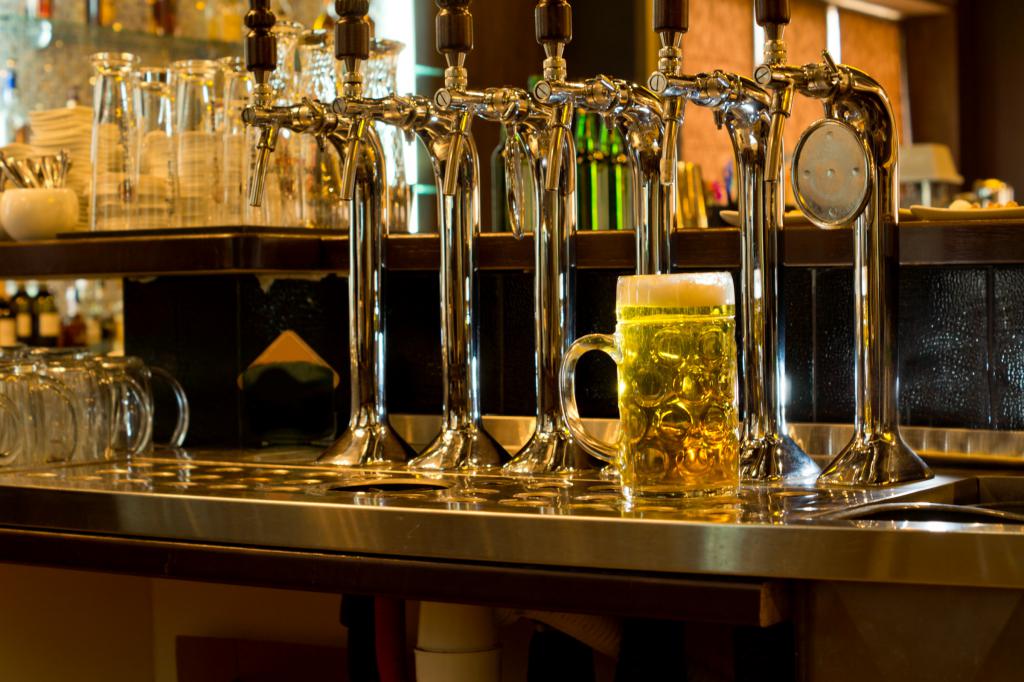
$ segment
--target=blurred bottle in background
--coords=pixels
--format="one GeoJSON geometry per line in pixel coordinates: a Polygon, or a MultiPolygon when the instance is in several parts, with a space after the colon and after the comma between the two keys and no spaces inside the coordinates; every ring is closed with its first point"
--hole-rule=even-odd
{"type": "Polygon", "coordinates": [[[0,297],[0,347],[9,347],[17,344],[16,327],[16,322],[14,313],[6,297],[0,297]]]}
{"type": "Polygon", "coordinates": [[[31,344],[34,336],[34,327],[32,298],[24,282],[18,282],[16,291],[11,299],[11,307],[15,318],[16,330],[16,342],[26,344],[31,344]]]}
{"type": "Polygon", "coordinates": [[[43,281],[32,303],[35,331],[33,345],[44,347],[57,347],[60,343],[62,332],[62,318],[58,308],[56,299],[47,284],[43,281]]]}

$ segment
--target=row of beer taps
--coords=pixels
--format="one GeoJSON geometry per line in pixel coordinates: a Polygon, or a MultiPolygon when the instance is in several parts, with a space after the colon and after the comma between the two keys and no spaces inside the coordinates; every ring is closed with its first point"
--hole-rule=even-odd
{"type": "Polygon", "coordinates": [[[572,38],[572,10],[567,0],[539,0],[535,7],[536,39],[544,47],[543,77],[530,92],[514,87],[470,89],[466,60],[474,45],[470,0],[437,0],[436,44],[446,60],[443,86],[431,100],[417,95],[364,97],[361,65],[370,55],[369,0],[336,0],[335,52],[343,67],[341,94],[333,103],[307,99],[289,106],[273,106],[268,77],[276,65],[275,19],[267,0],[250,0],[245,47],[247,67],[256,80],[253,102],[244,112],[245,123],[260,129],[250,195],[253,205],[260,203],[267,163],[281,129],[307,134],[337,150],[342,162],[340,200],[351,203],[349,296],[350,320],[351,415],[348,428],[320,460],[343,465],[409,464],[413,468],[445,471],[499,467],[507,456],[481,423],[474,298],[474,240],[479,231],[479,161],[471,126],[477,118],[503,125],[507,133],[504,159],[510,224],[519,237],[525,224],[535,225],[535,295],[536,429],[527,443],[503,468],[513,474],[569,474],[594,468],[592,461],[570,435],[559,400],[559,366],[572,339],[576,153],[571,127],[578,108],[601,115],[627,139],[634,194],[637,274],[659,274],[671,271],[671,231],[676,209],[677,144],[687,104],[709,108],[729,136],[735,151],[742,239],[741,293],[743,405],[741,468],[744,478],[778,482],[819,480],[843,485],[882,485],[929,477],[928,468],[900,438],[896,400],[897,132],[886,91],[862,71],[834,63],[826,52],[822,64],[788,65],[784,30],[789,21],[789,0],[755,0],[756,20],[766,31],[764,62],[751,78],[721,71],[691,75],[683,72],[682,43],[688,28],[688,0],[655,0],[653,25],[660,38],[658,68],[645,86],[605,76],[569,81],[565,51],[572,38]],[[855,225],[855,437],[823,471],[787,434],[783,397],[784,355],[779,329],[779,251],[784,206],[783,135],[796,93],[822,101],[825,117],[802,137],[800,207],[821,227],[855,225]],[[444,385],[442,430],[418,457],[389,425],[384,394],[383,245],[388,218],[385,161],[374,125],[377,121],[400,127],[423,141],[433,167],[439,198],[441,334],[444,385]]]}

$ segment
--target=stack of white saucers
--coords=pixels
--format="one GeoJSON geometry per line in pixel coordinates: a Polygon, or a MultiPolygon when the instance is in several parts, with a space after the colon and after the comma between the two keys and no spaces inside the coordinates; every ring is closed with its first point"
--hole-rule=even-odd
{"type": "Polygon", "coordinates": [[[80,213],[78,226],[88,226],[89,189],[91,174],[90,152],[92,123],[92,108],[77,106],[30,112],[29,117],[31,126],[33,146],[38,149],[38,154],[53,155],[63,149],[68,153],[72,164],[65,185],[75,191],[79,198],[80,213]]]}

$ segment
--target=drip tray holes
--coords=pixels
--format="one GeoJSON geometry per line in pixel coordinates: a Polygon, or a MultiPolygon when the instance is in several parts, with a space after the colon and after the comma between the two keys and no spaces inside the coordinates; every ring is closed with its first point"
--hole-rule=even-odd
{"type": "Polygon", "coordinates": [[[429,493],[448,489],[451,484],[425,481],[416,479],[387,479],[364,481],[357,483],[334,485],[328,488],[326,492],[369,493],[429,493]]]}

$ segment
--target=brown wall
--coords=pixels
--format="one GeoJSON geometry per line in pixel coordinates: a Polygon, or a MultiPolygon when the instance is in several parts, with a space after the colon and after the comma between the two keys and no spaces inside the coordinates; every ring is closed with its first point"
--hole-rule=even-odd
{"type": "MultiPolygon", "coordinates": [[[[692,0],[691,6],[690,30],[684,41],[684,67],[689,74],[717,69],[748,75],[753,71],[753,24],[750,0],[692,0]]],[[[683,159],[701,165],[704,181],[721,181],[725,165],[733,160],[733,151],[726,132],[716,129],[711,111],[691,104],[687,108],[683,139],[683,159]]]]}
{"type": "Polygon", "coordinates": [[[961,172],[969,182],[977,178],[995,177],[1009,181],[1016,188],[1018,199],[1024,194],[1024,137],[1021,133],[1022,113],[1024,109],[1024,89],[1020,87],[1021,75],[1024,70],[1024,53],[1021,49],[1021,31],[1024,26],[1024,3],[1019,0],[970,0],[960,3],[958,17],[960,35],[959,50],[960,58],[961,172]]]}
{"type": "Polygon", "coordinates": [[[903,22],[907,76],[907,90],[911,135],[907,142],[945,144],[950,147],[955,161],[960,167],[960,111],[958,63],[959,59],[957,20],[954,13],[909,19],[903,22]]]}
{"type": "Polygon", "coordinates": [[[866,72],[875,78],[888,93],[896,118],[898,131],[902,134],[903,87],[902,68],[902,40],[901,25],[896,22],[884,20],[853,12],[840,11],[840,29],[842,45],[842,61],[866,72]]]}

